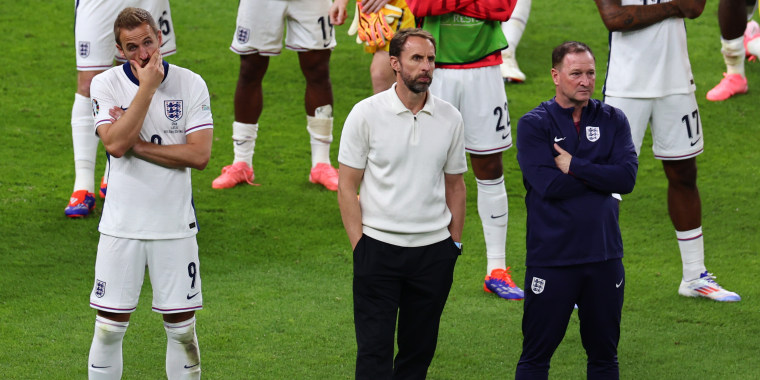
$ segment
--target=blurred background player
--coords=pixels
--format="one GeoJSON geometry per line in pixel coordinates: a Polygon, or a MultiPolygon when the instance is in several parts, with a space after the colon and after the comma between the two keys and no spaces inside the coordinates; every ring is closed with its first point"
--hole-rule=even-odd
{"type": "MultiPolygon", "coordinates": [[[[113,23],[119,11],[128,6],[140,7],[149,11],[157,21],[164,42],[160,49],[164,57],[176,53],[176,42],[168,0],[121,0],[117,1],[95,0],[78,0],[75,6],[75,27],[77,78],[77,89],[72,109],[71,122],[75,169],[75,182],[70,201],[65,210],[65,215],[75,218],[87,216],[95,207],[95,187],[94,172],[97,152],[98,140],[92,129],[92,116],[93,112],[90,100],[90,85],[93,77],[112,67],[115,59],[123,60],[114,43],[113,36],[113,23]]],[[[108,175],[108,166],[102,179],[99,191],[101,198],[105,198],[108,175]]]]}
{"type": "MultiPolygon", "coordinates": [[[[364,51],[374,55],[370,67],[371,79],[374,93],[378,93],[387,89],[395,82],[395,74],[390,65],[389,52],[389,40],[395,32],[403,28],[413,28],[415,24],[414,17],[404,0],[365,0],[356,2],[357,6],[354,15],[354,19],[348,31],[349,35],[357,35],[356,42],[364,45],[364,51]],[[374,25],[369,25],[369,20],[372,20],[372,14],[376,16],[374,25]],[[386,25],[390,33],[384,34],[382,28],[386,25]]],[[[336,0],[330,10],[330,20],[333,25],[342,25],[347,17],[346,6],[349,0],[336,0]]]]}
{"type": "Polygon", "coordinates": [[[740,301],[739,295],[722,288],[705,266],[702,227],[701,199],[697,185],[697,167],[696,158],[704,149],[703,129],[695,95],[696,88],[690,66],[684,18],[696,18],[704,11],[705,0],[680,0],[642,5],[640,0],[595,0],[605,26],[610,32],[610,53],[604,91],[604,102],[624,111],[629,121],[636,151],[639,155],[647,127],[651,125],[654,157],[661,160],[668,183],[667,205],[670,218],[674,227],[682,262],[682,278],[678,291],[680,295],[690,297],[705,297],[716,301],[729,302],[740,301]]]}
{"type": "Polygon", "coordinates": [[[508,213],[508,201],[504,181],[502,161],[502,152],[512,147],[511,128],[506,95],[499,67],[502,62],[501,51],[508,45],[501,28],[501,22],[508,20],[515,4],[513,0],[490,0],[475,2],[444,2],[429,0],[406,0],[415,17],[422,17],[422,28],[432,34],[437,42],[435,78],[430,88],[431,93],[447,101],[459,109],[463,116],[465,128],[465,149],[469,154],[478,189],[477,203],[485,238],[487,269],[483,287],[486,292],[492,292],[507,300],[523,300],[523,292],[513,281],[505,260],[508,213]]]}
{"type": "Polygon", "coordinates": [[[757,56],[760,52],[760,40],[755,39],[760,36],[760,26],[754,21],[750,21],[757,7],[757,0],[719,0],[718,17],[721,36],[721,50],[726,66],[724,77],[714,88],[707,92],[706,99],[712,101],[720,101],[725,100],[736,94],[742,94],[748,92],[748,85],[745,73],[745,56],[757,56]],[[750,43],[753,49],[749,48],[750,43]]]}
{"type": "Polygon", "coordinates": [[[520,83],[525,81],[526,77],[519,67],[516,58],[516,50],[525,29],[530,14],[531,0],[517,0],[516,4],[509,20],[501,24],[502,30],[508,42],[508,47],[501,52],[503,61],[500,66],[502,78],[505,82],[520,83]]]}
{"type": "Polygon", "coordinates": [[[297,52],[301,70],[306,81],[305,96],[305,107],[308,131],[311,143],[311,168],[309,179],[312,183],[320,184],[332,191],[337,191],[338,171],[330,164],[330,145],[332,141],[333,117],[333,96],[329,73],[330,54],[336,44],[332,25],[329,20],[330,0],[241,0],[238,7],[237,26],[230,49],[240,56],[240,70],[234,99],[235,117],[232,134],[234,157],[232,164],[224,167],[220,176],[213,181],[212,187],[218,189],[230,188],[242,182],[253,183],[254,177],[252,159],[259,128],[258,121],[263,109],[262,81],[267,70],[270,56],[275,56],[281,53],[283,42],[283,33],[286,32],[285,44],[286,48],[297,52]]]}
{"type": "Polygon", "coordinates": [[[162,39],[157,24],[145,9],[126,8],[117,16],[112,30],[120,51],[129,62],[94,77],[92,84],[93,133],[97,133],[110,155],[110,184],[99,227],[100,236],[95,267],[95,279],[90,297],[90,306],[97,310],[94,334],[87,363],[89,380],[120,379],[123,370],[122,343],[132,313],[136,309],[147,266],[153,291],[152,310],[162,314],[167,341],[165,365],[168,379],[200,379],[201,371],[200,355],[195,326],[195,311],[202,308],[200,267],[196,237],[198,228],[192,194],[191,169],[204,170],[210,157],[213,137],[213,123],[207,86],[200,76],[188,70],[163,61],[160,51],[162,39]]]}

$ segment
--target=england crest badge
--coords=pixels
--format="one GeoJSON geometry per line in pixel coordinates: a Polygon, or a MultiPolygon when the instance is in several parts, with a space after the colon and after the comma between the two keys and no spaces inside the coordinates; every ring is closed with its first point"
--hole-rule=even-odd
{"type": "Polygon", "coordinates": [[[593,142],[597,141],[600,137],[600,127],[588,126],[586,128],[586,136],[588,141],[593,142]]]}
{"type": "Polygon", "coordinates": [[[531,289],[534,293],[535,294],[539,294],[543,292],[545,285],[545,280],[540,278],[534,277],[533,277],[531,285],[531,289]]]}
{"type": "Polygon", "coordinates": [[[96,286],[95,293],[96,297],[101,298],[105,295],[106,282],[99,280],[96,281],[96,286]]]}
{"type": "Polygon", "coordinates": [[[179,120],[183,115],[183,100],[164,100],[165,108],[165,116],[170,120],[175,122],[179,120]]]}
{"type": "Polygon", "coordinates": [[[90,42],[88,41],[79,41],[78,52],[80,57],[83,58],[87,58],[90,54],[90,42]]]}
{"type": "Polygon", "coordinates": [[[248,42],[250,34],[250,29],[242,27],[243,26],[238,26],[236,37],[239,43],[244,44],[248,42]]]}

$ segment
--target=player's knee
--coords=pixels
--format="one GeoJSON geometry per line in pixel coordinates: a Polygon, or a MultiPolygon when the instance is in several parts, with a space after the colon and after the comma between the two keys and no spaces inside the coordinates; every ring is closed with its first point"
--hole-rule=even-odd
{"type": "Polygon", "coordinates": [[[690,160],[676,161],[663,161],[663,165],[665,169],[666,176],[670,185],[679,187],[696,189],[697,185],[697,168],[695,160],[691,159],[690,160]]]}
{"type": "Polygon", "coordinates": [[[105,346],[116,344],[120,344],[123,338],[129,323],[127,322],[116,321],[99,315],[96,317],[95,330],[95,339],[105,346]]]}
{"type": "Polygon", "coordinates": [[[164,322],[165,331],[169,340],[185,345],[193,345],[195,341],[195,317],[191,317],[190,319],[176,323],[164,322]]]}
{"type": "Polygon", "coordinates": [[[268,57],[264,57],[258,54],[253,54],[249,55],[241,55],[239,77],[238,81],[245,83],[254,83],[256,82],[261,83],[268,67],[268,57]]]}

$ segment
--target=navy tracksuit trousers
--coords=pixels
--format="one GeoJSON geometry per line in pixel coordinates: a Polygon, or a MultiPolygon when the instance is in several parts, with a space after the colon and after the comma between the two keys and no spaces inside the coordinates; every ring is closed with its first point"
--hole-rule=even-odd
{"type": "Polygon", "coordinates": [[[607,261],[569,266],[555,267],[526,267],[524,312],[522,323],[523,337],[523,350],[518,364],[515,378],[519,380],[530,379],[547,379],[552,355],[564,337],[575,304],[577,304],[582,343],[587,355],[587,379],[619,379],[617,348],[620,336],[620,325],[624,294],[624,270],[621,258],[607,261]]]}

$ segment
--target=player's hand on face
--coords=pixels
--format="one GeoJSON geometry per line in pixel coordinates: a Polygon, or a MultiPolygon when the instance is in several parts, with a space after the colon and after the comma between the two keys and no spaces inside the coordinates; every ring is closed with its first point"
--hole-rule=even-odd
{"type": "Polygon", "coordinates": [[[558,156],[554,157],[555,163],[558,168],[565,174],[568,174],[569,172],[570,163],[572,159],[572,155],[571,155],[566,151],[561,148],[557,143],[554,143],[554,148],[559,154],[558,156]]]}
{"type": "Polygon", "coordinates": [[[125,112],[122,108],[118,106],[115,106],[109,110],[109,114],[111,118],[112,123],[119,119],[125,112]]]}
{"type": "Polygon", "coordinates": [[[144,85],[151,89],[156,89],[160,84],[164,76],[164,70],[161,52],[160,49],[156,49],[150,58],[149,62],[144,67],[140,67],[139,63],[133,59],[130,62],[142,87],[144,85]]]}
{"type": "Polygon", "coordinates": [[[386,4],[390,2],[390,0],[361,0],[364,13],[373,13],[377,12],[382,9],[386,4]]]}

